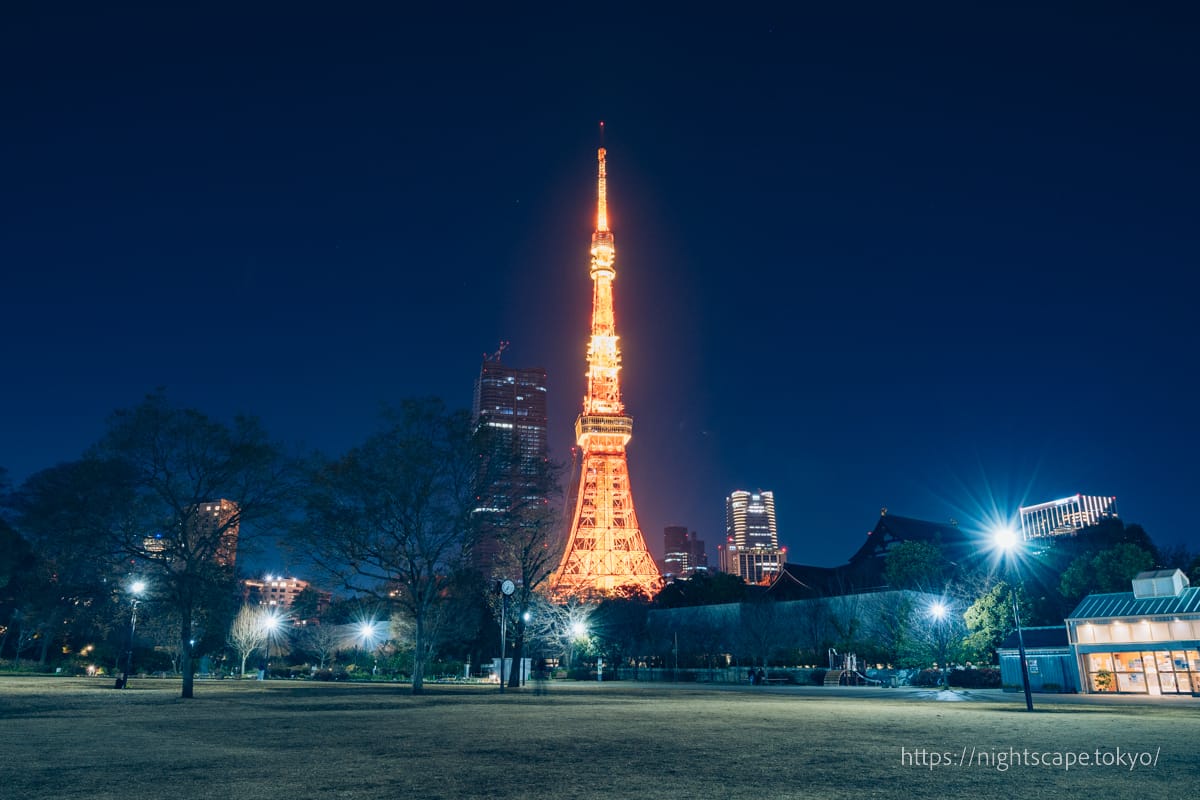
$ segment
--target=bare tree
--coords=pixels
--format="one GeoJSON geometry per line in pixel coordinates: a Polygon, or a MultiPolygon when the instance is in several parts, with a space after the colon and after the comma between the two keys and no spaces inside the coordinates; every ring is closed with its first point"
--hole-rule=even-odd
{"type": "Polygon", "coordinates": [[[179,637],[181,625],[177,612],[166,606],[150,607],[149,611],[139,611],[137,632],[139,637],[149,641],[154,645],[155,650],[166,654],[170,659],[173,672],[179,673],[183,650],[179,637]]]}
{"type": "Polygon", "coordinates": [[[530,639],[543,644],[559,654],[565,667],[570,668],[573,654],[580,644],[587,641],[590,635],[591,618],[596,608],[595,604],[587,603],[572,597],[563,605],[555,605],[540,595],[535,595],[531,605],[529,630],[530,639]]]}
{"type": "MultiPolygon", "coordinates": [[[[539,590],[554,571],[562,553],[556,526],[562,513],[551,505],[550,498],[559,492],[558,476],[560,469],[546,459],[532,464],[522,461],[524,493],[504,517],[501,530],[497,531],[499,550],[497,565],[498,575],[515,581],[516,589],[508,606],[514,626],[513,649],[513,664],[521,664],[524,657],[528,625],[532,617],[532,610],[539,597],[539,590]]],[[[509,686],[520,686],[521,670],[511,670],[509,686]]]]}
{"type": "Polygon", "coordinates": [[[736,631],[736,637],[739,650],[748,655],[751,665],[756,661],[765,669],[773,655],[782,648],[783,642],[791,640],[794,629],[787,615],[783,614],[778,603],[760,595],[740,604],[739,611],[740,622],[736,631]]]}
{"type": "Polygon", "coordinates": [[[798,614],[797,633],[799,648],[817,663],[824,663],[825,649],[831,642],[831,612],[828,599],[822,598],[803,601],[798,614]]]}
{"type": "Polygon", "coordinates": [[[335,462],[317,467],[305,504],[307,520],[296,532],[317,566],[357,595],[372,597],[405,610],[413,625],[414,657],[412,692],[419,695],[423,689],[424,669],[436,641],[436,621],[453,574],[460,569],[473,538],[471,512],[474,502],[475,455],[468,413],[447,411],[439,399],[405,401],[391,416],[388,427],[335,462]]]}
{"type": "Polygon", "coordinates": [[[853,652],[862,640],[865,625],[864,602],[863,595],[855,594],[832,598],[828,601],[830,627],[834,637],[834,646],[844,652],[853,652]]]}
{"type": "Polygon", "coordinates": [[[227,642],[236,652],[240,660],[239,676],[245,677],[245,664],[253,651],[265,647],[268,640],[268,629],[264,619],[265,613],[262,608],[243,605],[233,620],[228,633],[227,642]]]}
{"type": "Polygon", "coordinates": [[[297,643],[299,647],[317,657],[319,661],[318,668],[323,670],[338,650],[343,648],[347,640],[347,634],[343,627],[330,624],[310,623],[299,629],[297,636],[297,643]]]}
{"type": "Polygon", "coordinates": [[[197,410],[172,408],[161,392],[149,395],[139,407],[116,412],[110,420],[107,433],[91,454],[117,465],[132,498],[123,509],[123,518],[110,537],[114,545],[141,570],[153,597],[178,612],[183,698],[194,697],[193,659],[198,627],[224,631],[234,588],[234,560],[239,542],[260,532],[272,513],[278,510],[290,487],[280,451],[268,438],[256,419],[239,415],[230,426],[210,419],[197,410]]]}

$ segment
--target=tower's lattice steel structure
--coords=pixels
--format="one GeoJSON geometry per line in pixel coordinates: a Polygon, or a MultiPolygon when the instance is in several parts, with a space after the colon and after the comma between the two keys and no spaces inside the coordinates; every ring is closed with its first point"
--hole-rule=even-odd
{"type": "Polygon", "coordinates": [[[612,284],[615,277],[615,248],[607,217],[605,148],[598,150],[598,199],[596,227],[591,240],[590,276],[593,282],[593,304],[590,340],[587,353],[587,388],[582,411],[575,424],[581,465],[575,508],[561,562],[552,581],[553,592],[558,598],[606,595],[629,586],[653,595],[661,585],[660,573],[647,548],[635,514],[625,449],[632,435],[632,418],[625,413],[619,382],[620,355],[614,320],[612,284]]]}

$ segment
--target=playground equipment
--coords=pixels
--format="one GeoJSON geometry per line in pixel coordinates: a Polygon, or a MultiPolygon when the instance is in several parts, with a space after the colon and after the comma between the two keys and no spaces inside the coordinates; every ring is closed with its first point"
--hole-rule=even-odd
{"type": "Polygon", "coordinates": [[[860,661],[855,653],[840,654],[833,648],[828,648],[829,668],[824,678],[823,686],[882,686],[882,681],[866,677],[861,670],[866,667],[860,661]]]}

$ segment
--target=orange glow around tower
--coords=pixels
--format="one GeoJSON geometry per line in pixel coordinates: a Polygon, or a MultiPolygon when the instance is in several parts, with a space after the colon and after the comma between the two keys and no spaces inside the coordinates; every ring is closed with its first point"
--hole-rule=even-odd
{"type": "Polygon", "coordinates": [[[602,146],[598,152],[598,201],[595,231],[592,235],[590,273],[593,283],[593,304],[590,341],[587,352],[587,389],[575,429],[581,464],[575,509],[562,560],[552,580],[552,592],[556,598],[603,596],[629,587],[653,595],[661,586],[661,576],[641,534],[633,504],[625,449],[632,435],[632,418],[625,414],[619,385],[620,354],[614,321],[612,283],[615,277],[615,250],[612,233],[608,229],[607,200],[606,151],[602,146]]]}

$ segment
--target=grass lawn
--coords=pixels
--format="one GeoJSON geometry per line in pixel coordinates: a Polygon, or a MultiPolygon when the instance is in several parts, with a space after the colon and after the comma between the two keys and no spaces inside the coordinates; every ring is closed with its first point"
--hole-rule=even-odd
{"type": "Polygon", "coordinates": [[[557,682],[541,697],[527,689],[500,695],[494,687],[429,686],[427,695],[413,698],[405,686],[320,684],[291,682],[197,682],[195,700],[178,699],[178,681],[134,680],[127,691],[113,691],[111,680],[0,677],[0,797],[16,800],[254,798],[567,798],[896,798],[1001,797],[1011,800],[1046,797],[1141,798],[1190,796],[1200,784],[1200,701],[1041,704],[1034,714],[1027,713],[1019,696],[990,695],[986,701],[938,702],[931,693],[858,692],[606,683],[602,685],[557,682]],[[1157,757],[1155,765],[1081,767],[958,765],[965,752],[1056,751],[1115,757],[1116,747],[1157,757]],[[934,751],[951,763],[930,769],[934,751]]]}

